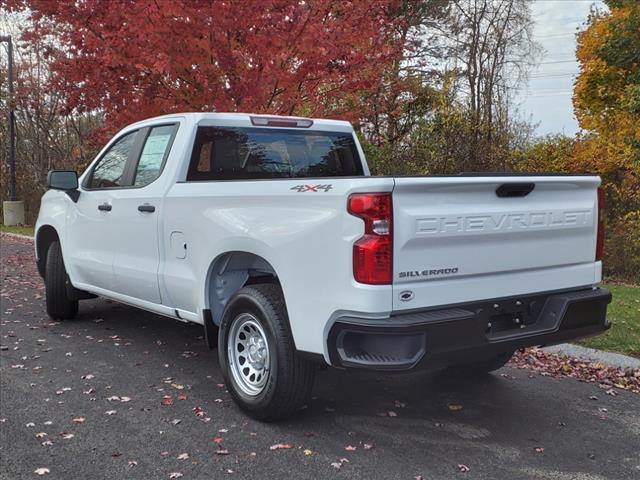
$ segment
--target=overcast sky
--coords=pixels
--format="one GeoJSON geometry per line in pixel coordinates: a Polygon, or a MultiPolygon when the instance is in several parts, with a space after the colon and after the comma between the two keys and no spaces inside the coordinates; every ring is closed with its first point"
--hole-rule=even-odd
{"type": "Polygon", "coordinates": [[[578,71],[578,64],[575,58],[575,34],[578,29],[583,29],[592,5],[605,8],[604,2],[598,0],[534,0],[532,7],[535,22],[534,36],[544,49],[539,66],[532,68],[528,85],[523,85],[519,97],[521,113],[538,125],[537,134],[562,133],[573,135],[578,129],[578,125],[573,113],[573,108],[571,99],[574,79],[578,71]]]}

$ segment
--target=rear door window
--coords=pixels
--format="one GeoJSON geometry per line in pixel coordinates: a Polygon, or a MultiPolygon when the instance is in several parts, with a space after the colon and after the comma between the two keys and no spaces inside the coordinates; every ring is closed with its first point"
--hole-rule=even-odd
{"type": "Polygon", "coordinates": [[[155,180],[160,174],[167,156],[169,152],[176,127],[175,125],[164,125],[162,126],[152,127],[147,137],[139,159],[135,173],[134,182],[134,186],[139,187],[147,185],[155,180]]]}
{"type": "Polygon", "coordinates": [[[339,132],[301,131],[267,128],[241,128],[199,127],[197,133],[188,173],[187,180],[219,180],[275,178],[351,176],[363,175],[362,165],[352,134],[339,132]]]}

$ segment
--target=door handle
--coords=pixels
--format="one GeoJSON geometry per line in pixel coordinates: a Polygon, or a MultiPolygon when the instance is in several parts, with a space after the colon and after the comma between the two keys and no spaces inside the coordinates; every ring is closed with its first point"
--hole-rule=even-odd
{"type": "Polygon", "coordinates": [[[150,213],[155,212],[155,206],[146,203],[138,206],[138,211],[142,212],[146,212],[150,213]]]}
{"type": "Polygon", "coordinates": [[[111,205],[107,203],[103,203],[103,204],[98,205],[98,210],[103,211],[107,211],[107,212],[112,210],[112,205],[111,205]]]}

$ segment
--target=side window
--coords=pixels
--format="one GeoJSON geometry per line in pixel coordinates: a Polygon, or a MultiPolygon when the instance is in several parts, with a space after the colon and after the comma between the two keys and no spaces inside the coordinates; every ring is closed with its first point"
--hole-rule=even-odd
{"type": "Polygon", "coordinates": [[[137,132],[131,132],[120,139],[112,145],[98,162],[94,168],[88,186],[90,188],[106,188],[123,186],[123,178],[128,157],[133,146],[137,132]]]}
{"type": "Polygon", "coordinates": [[[134,182],[134,186],[141,187],[149,184],[155,180],[160,175],[165,160],[170,148],[176,125],[166,125],[151,128],[150,132],[145,141],[135,173],[134,182]]]}

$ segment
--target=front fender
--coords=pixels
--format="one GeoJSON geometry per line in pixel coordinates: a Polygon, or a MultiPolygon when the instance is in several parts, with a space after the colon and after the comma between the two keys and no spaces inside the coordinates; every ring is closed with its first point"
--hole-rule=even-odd
{"type": "Polygon", "coordinates": [[[60,241],[64,256],[65,250],[65,239],[67,212],[71,201],[67,195],[63,192],[54,190],[48,190],[42,197],[38,215],[34,230],[34,249],[38,270],[41,276],[44,276],[44,264],[46,260],[46,254],[49,244],[57,238],[60,241]]]}

